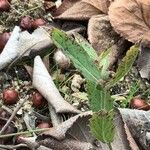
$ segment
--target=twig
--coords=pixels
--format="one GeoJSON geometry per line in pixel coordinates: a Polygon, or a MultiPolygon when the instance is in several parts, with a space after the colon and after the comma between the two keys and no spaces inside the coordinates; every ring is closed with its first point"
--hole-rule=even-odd
{"type": "Polygon", "coordinates": [[[21,144],[15,145],[4,145],[0,144],[0,148],[11,150],[12,150],[22,147],[29,147],[25,144],[21,144]]]}
{"type": "Polygon", "coordinates": [[[0,135],[4,133],[4,132],[7,128],[13,119],[16,115],[19,110],[26,101],[28,99],[24,99],[14,110],[12,114],[6,123],[3,127],[0,132],[0,135]]]}
{"type": "Polygon", "coordinates": [[[58,126],[62,121],[62,120],[59,114],[56,113],[54,109],[50,104],[49,102],[48,104],[49,110],[51,119],[53,126],[58,126]]]}
{"type": "Polygon", "coordinates": [[[9,137],[20,135],[28,134],[34,132],[41,132],[46,131],[51,129],[49,128],[45,128],[41,129],[38,129],[27,131],[15,133],[8,134],[0,135],[0,138],[4,138],[9,137]]]}

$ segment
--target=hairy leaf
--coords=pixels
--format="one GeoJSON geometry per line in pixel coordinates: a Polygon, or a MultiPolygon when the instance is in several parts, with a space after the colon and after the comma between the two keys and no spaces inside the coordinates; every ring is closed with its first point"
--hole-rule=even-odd
{"type": "Polygon", "coordinates": [[[137,57],[139,50],[140,49],[136,46],[132,46],[127,52],[125,57],[123,59],[119,66],[115,75],[113,79],[109,81],[111,82],[108,83],[109,86],[108,87],[115,85],[116,83],[128,73],[137,57]]]}
{"type": "Polygon", "coordinates": [[[53,29],[51,33],[51,36],[53,40],[57,47],[58,47],[64,50],[65,54],[69,57],[74,64],[76,68],[80,70],[87,79],[90,80],[94,81],[94,82],[99,80],[101,77],[100,71],[98,70],[98,66],[93,62],[96,60],[94,60],[90,57],[89,56],[82,46],[79,45],[74,39],[70,37],[65,33],[64,32],[57,29],[53,29]]]}
{"type": "Polygon", "coordinates": [[[108,79],[109,75],[109,73],[108,69],[110,64],[110,60],[109,60],[111,52],[111,49],[109,49],[107,50],[102,52],[100,56],[99,55],[99,59],[98,63],[99,61],[99,66],[101,70],[101,75],[102,75],[104,79],[108,79]]]}
{"type": "Polygon", "coordinates": [[[109,9],[109,16],[111,23],[115,30],[128,40],[135,43],[141,42],[143,46],[150,46],[150,12],[150,0],[115,0],[111,5],[109,9]]]}
{"type": "Polygon", "coordinates": [[[99,112],[97,111],[104,110],[109,111],[113,109],[113,100],[110,95],[109,92],[108,92],[98,84],[96,84],[92,82],[88,81],[87,83],[88,89],[89,102],[91,110],[94,112],[99,112]]]}
{"type": "Polygon", "coordinates": [[[113,142],[114,136],[115,135],[114,132],[114,128],[113,119],[114,115],[113,111],[107,112],[106,112],[103,110],[99,111],[101,112],[96,113],[95,112],[90,120],[90,127],[91,131],[96,138],[101,141],[105,143],[109,143],[113,142]]]}
{"type": "Polygon", "coordinates": [[[89,56],[94,60],[98,60],[98,56],[96,52],[93,48],[88,42],[87,40],[83,38],[80,34],[76,34],[75,39],[80,46],[82,46],[89,56]]]}

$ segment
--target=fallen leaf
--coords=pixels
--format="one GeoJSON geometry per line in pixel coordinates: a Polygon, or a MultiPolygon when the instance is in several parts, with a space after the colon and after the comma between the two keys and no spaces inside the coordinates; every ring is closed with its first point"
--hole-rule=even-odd
{"type": "MultiPolygon", "coordinates": [[[[90,147],[94,148],[96,150],[100,150],[98,149],[105,150],[110,150],[107,144],[104,143],[99,141],[96,141],[91,134],[90,129],[88,125],[89,123],[89,119],[91,118],[92,114],[92,112],[85,112],[70,118],[66,121],[55,127],[54,127],[38,136],[36,141],[41,145],[57,150],[61,150],[63,146],[63,149],[66,150],[70,149],[77,150],[89,150],[90,147]],[[69,142],[70,140],[70,144],[69,142]]],[[[113,149],[126,150],[130,149],[130,143],[127,139],[127,136],[125,132],[124,125],[124,124],[120,115],[116,115],[115,122],[115,126],[116,132],[115,139],[111,144],[113,149]]]]}
{"type": "Polygon", "coordinates": [[[65,12],[65,11],[71,7],[76,3],[81,0],[64,0],[60,6],[58,7],[56,11],[52,13],[54,17],[55,16],[58,16],[65,12]]]}
{"type": "Polygon", "coordinates": [[[18,40],[21,30],[20,28],[16,26],[13,31],[9,39],[2,52],[0,55],[0,69],[2,69],[7,66],[8,66],[10,62],[12,62],[16,57],[17,59],[18,53],[18,40]]]}
{"type": "Polygon", "coordinates": [[[125,39],[120,37],[113,29],[110,23],[109,17],[106,15],[102,14],[100,15],[94,16],[90,18],[88,25],[88,38],[90,42],[94,48],[97,52],[98,53],[102,53],[100,52],[104,51],[108,49],[112,49],[111,50],[109,57],[109,66],[111,66],[117,61],[119,56],[127,49],[128,49],[129,44],[128,43],[125,39]]]}
{"type": "Polygon", "coordinates": [[[87,20],[91,17],[95,15],[106,13],[107,15],[109,4],[110,6],[110,1],[108,0],[75,0],[64,0],[62,4],[56,11],[53,15],[54,15],[55,19],[59,19],[76,20],[87,20]]]}
{"type": "Polygon", "coordinates": [[[145,47],[141,46],[140,48],[140,52],[137,63],[139,71],[140,74],[142,78],[150,79],[150,48],[149,47],[145,47]]]}
{"type": "Polygon", "coordinates": [[[110,0],[82,0],[82,1],[90,4],[104,13],[107,14],[109,5],[110,5],[110,0]]]}
{"type": "Polygon", "coordinates": [[[128,40],[134,43],[139,43],[140,41],[142,45],[150,47],[150,12],[149,14],[150,6],[150,1],[148,0],[115,0],[111,5],[109,8],[109,15],[110,21],[116,32],[117,31],[122,36],[128,40]]]}
{"type": "Polygon", "coordinates": [[[34,60],[33,77],[33,85],[45,98],[52,106],[55,109],[56,113],[79,113],[81,112],[76,109],[66,101],[63,98],[60,94],[52,79],[52,78],[48,72],[40,57],[41,56],[36,56],[34,60]]]}
{"type": "Polygon", "coordinates": [[[127,125],[128,126],[131,133],[135,140],[139,143],[140,143],[141,149],[149,150],[150,136],[150,120],[149,122],[150,111],[137,110],[135,109],[136,110],[128,109],[119,109],[120,112],[122,116],[124,121],[127,125]]]}
{"type": "Polygon", "coordinates": [[[32,34],[26,31],[21,32],[21,29],[17,26],[16,26],[13,31],[10,38],[7,43],[3,50],[3,51],[0,55],[0,69],[2,69],[6,67],[11,64],[11,65],[13,64],[22,58],[22,59],[26,59],[26,57],[34,57],[34,56],[39,54],[43,55],[49,51],[47,50],[51,47],[52,43],[52,42],[49,36],[45,30],[41,28],[36,29],[32,34]]]}

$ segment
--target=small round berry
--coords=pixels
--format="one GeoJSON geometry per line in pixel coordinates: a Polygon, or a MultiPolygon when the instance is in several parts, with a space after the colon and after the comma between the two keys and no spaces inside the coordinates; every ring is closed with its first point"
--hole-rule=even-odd
{"type": "Polygon", "coordinates": [[[144,100],[139,98],[136,98],[132,99],[130,103],[130,107],[134,109],[145,110],[150,110],[150,105],[144,100]]]}
{"type": "Polygon", "coordinates": [[[37,107],[35,108],[40,108],[44,106],[46,103],[46,101],[44,97],[37,91],[33,93],[32,98],[33,106],[37,107]]]}
{"type": "Polygon", "coordinates": [[[24,30],[30,30],[28,31],[32,30],[32,25],[33,19],[29,16],[25,16],[21,19],[20,24],[19,26],[24,30]]]}
{"type": "Polygon", "coordinates": [[[2,33],[4,34],[0,34],[0,52],[2,52],[2,51],[5,46],[11,35],[11,33],[7,32],[2,33]]]}
{"type": "Polygon", "coordinates": [[[45,122],[41,122],[43,123],[38,124],[37,128],[41,128],[40,129],[44,128],[48,128],[52,127],[49,123],[45,122]]]}
{"type": "Polygon", "coordinates": [[[11,105],[11,104],[15,104],[18,100],[19,96],[17,91],[13,89],[7,89],[3,91],[3,100],[4,104],[11,105]]]}
{"type": "Polygon", "coordinates": [[[0,12],[7,11],[11,10],[10,9],[10,5],[8,1],[9,0],[0,0],[0,12]]]}

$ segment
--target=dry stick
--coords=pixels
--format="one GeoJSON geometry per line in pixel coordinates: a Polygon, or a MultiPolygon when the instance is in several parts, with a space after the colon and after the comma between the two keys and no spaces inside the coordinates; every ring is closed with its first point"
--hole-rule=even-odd
{"type": "Polygon", "coordinates": [[[0,135],[2,135],[9,125],[13,119],[16,115],[19,110],[26,101],[28,99],[24,99],[14,110],[12,114],[5,125],[3,127],[0,132],[0,135]]]}
{"type": "Polygon", "coordinates": [[[11,150],[12,150],[22,147],[27,147],[27,145],[25,144],[11,145],[1,145],[0,143],[0,148],[11,150]]]}

